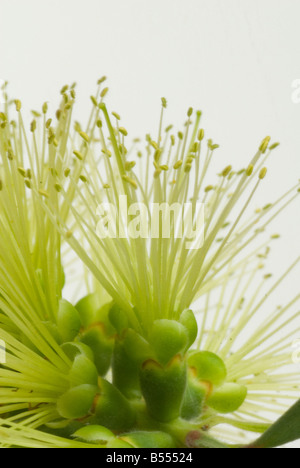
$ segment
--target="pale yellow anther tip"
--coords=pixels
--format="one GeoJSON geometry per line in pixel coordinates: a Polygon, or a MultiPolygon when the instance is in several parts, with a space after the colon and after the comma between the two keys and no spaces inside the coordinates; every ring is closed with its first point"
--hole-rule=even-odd
{"type": "Polygon", "coordinates": [[[260,180],[264,179],[265,175],[266,177],[267,172],[267,168],[265,167],[261,169],[259,173],[259,179],[262,179],[260,180]]]}

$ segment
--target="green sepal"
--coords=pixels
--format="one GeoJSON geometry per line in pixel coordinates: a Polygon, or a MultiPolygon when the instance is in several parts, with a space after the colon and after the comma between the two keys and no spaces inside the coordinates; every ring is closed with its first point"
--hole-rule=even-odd
{"type": "Polygon", "coordinates": [[[108,315],[110,322],[115,329],[116,329],[118,334],[121,335],[123,331],[124,330],[128,328],[128,319],[126,314],[118,305],[114,304],[110,309],[108,315]]]}
{"type": "Polygon", "coordinates": [[[83,384],[87,384],[96,386],[98,382],[98,374],[97,369],[94,363],[83,354],[78,354],[75,358],[69,373],[69,379],[71,387],[75,387],[83,384]]]}
{"type": "Polygon", "coordinates": [[[99,384],[100,392],[96,399],[93,411],[94,415],[90,422],[93,424],[99,424],[104,426],[111,430],[119,432],[129,430],[134,424],[136,416],[135,411],[132,407],[129,402],[115,386],[103,378],[99,378],[99,384]]]}
{"type": "Polygon", "coordinates": [[[197,351],[190,354],[188,358],[188,366],[194,369],[196,373],[199,380],[207,381],[217,386],[222,385],[226,379],[227,373],[226,367],[224,363],[220,357],[213,353],[208,351],[197,351]]]}
{"type": "Polygon", "coordinates": [[[134,431],[136,432],[131,432],[123,436],[119,437],[126,442],[130,443],[133,447],[138,448],[176,448],[176,443],[172,436],[167,433],[158,431],[134,431]]]}
{"type": "Polygon", "coordinates": [[[151,416],[161,422],[167,422],[180,416],[180,410],[186,385],[186,364],[180,355],[176,355],[164,368],[157,361],[151,360],[144,362],[140,371],[140,381],[142,393],[145,399],[148,411],[151,416]]]}
{"type": "Polygon", "coordinates": [[[183,419],[190,420],[196,418],[201,415],[207,394],[211,391],[212,385],[207,382],[205,382],[198,380],[193,371],[189,369],[188,373],[187,384],[185,391],[182,405],[181,410],[181,416],[183,419]]]}
{"type": "Polygon", "coordinates": [[[57,404],[57,410],[59,414],[63,417],[67,419],[76,419],[85,417],[89,412],[93,404],[93,401],[97,392],[97,387],[92,385],[85,384],[80,386],[72,388],[65,393],[58,399],[57,404]]]}
{"type": "Polygon", "coordinates": [[[145,361],[149,359],[154,357],[153,352],[148,342],[140,335],[133,329],[129,328],[125,332],[123,336],[123,341],[124,349],[130,360],[135,363],[139,366],[145,361]]]}
{"type": "Polygon", "coordinates": [[[224,414],[233,412],[239,409],[245,400],[247,395],[247,387],[234,383],[225,383],[224,385],[214,390],[207,400],[207,404],[216,411],[224,414]]]}
{"type": "Polygon", "coordinates": [[[167,364],[174,356],[181,352],[186,348],[188,341],[188,333],[186,327],[180,323],[174,320],[161,319],[154,321],[149,337],[149,343],[155,353],[157,360],[163,365],[167,364]]]}
{"type": "Polygon", "coordinates": [[[114,343],[114,338],[107,336],[104,324],[100,323],[97,323],[82,333],[81,339],[83,343],[90,347],[93,352],[94,356],[94,362],[100,375],[104,376],[107,372],[110,366],[111,362],[112,355],[114,343]]]}
{"type": "Polygon", "coordinates": [[[187,309],[182,312],[180,316],[179,321],[186,329],[188,334],[188,342],[186,348],[187,349],[191,348],[190,347],[195,341],[197,337],[198,331],[198,327],[196,319],[194,314],[192,310],[188,309],[187,309]]]}
{"type": "Polygon", "coordinates": [[[83,441],[105,445],[107,444],[107,442],[115,438],[115,436],[110,430],[103,426],[97,425],[88,425],[81,428],[74,433],[72,437],[83,441]]]}
{"type": "Polygon", "coordinates": [[[126,352],[123,340],[116,340],[113,352],[112,361],[112,366],[113,384],[128,398],[135,398],[140,396],[139,371],[139,366],[135,361],[131,360],[126,352]]]}
{"type": "Polygon", "coordinates": [[[114,333],[113,327],[111,325],[108,318],[108,314],[111,307],[111,301],[104,304],[102,303],[101,298],[97,293],[93,293],[87,295],[77,302],[75,307],[78,311],[84,328],[87,328],[91,325],[95,323],[100,322],[104,324],[106,328],[107,334],[110,335],[114,333]]]}
{"type": "Polygon", "coordinates": [[[68,342],[73,340],[78,334],[81,326],[81,322],[79,314],[77,310],[71,303],[63,299],[59,301],[59,305],[57,317],[57,328],[60,336],[63,342],[68,342]]]}
{"type": "Polygon", "coordinates": [[[64,343],[60,346],[64,352],[68,357],[71,361],[73,361],[77,355],[82,354],[92,361],[94,360],[94,355],[92,350],[86,344],[78,342],[67,342],[69,343],[64,343]]]}

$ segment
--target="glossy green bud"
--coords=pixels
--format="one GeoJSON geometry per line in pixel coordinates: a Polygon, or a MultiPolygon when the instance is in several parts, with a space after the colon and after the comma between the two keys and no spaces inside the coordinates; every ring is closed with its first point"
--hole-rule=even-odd
{"type": "Polygon", "coordinates": [[[130,443],[133,447],[138,448],[176,448],[176,443],[172,436],[166,433],[158,431],[134,431],[136,432],[131,432],[121,437],[122,440],[130,443]]]}
{"type": "Polygon", "coordinates": [[[120,307],[115,304],[110,308],[109,313],[109,318],[110,322],[117,331],[120,336],[124,329],[128,328],[128,319],[126,314],[122,309],[121,311],[120,307]]]}
{"type": "Polygon", "coordinates": [[[74,433],[72,437],[80,440],[92,443],[98,443],[96,444],[106,445],[108,441],[112,440],[116,437],[110,430],[103,426],[97,425],[88,425],[81,428],[74,433]]]}
{"type": "Polygon", "coordinates": [[[99,424],[104,426],[111,430],[120,432],[130,429],[134,424],[136,415],[129,402],[116,387],[105,379],[101,378],[99,381],[100,392],[95,402],[94,409],[94,415],[91,421],[94,424],[99,424]]]}
{"type": "Polygon", "coordinates": [[[149,342],[156,355],[158,361],[163,365],[167,364],[174,356],[182,351],[186,346],[188,342],[188,334],[185,326],[174,320],[161,319],[154,322],[149,337],[149,342]]]}
{"type": "Polygon", "coordinates": [[[107,372],[110,366],[114,344],[114,338],[106,335],[105,326],[101,323],[97,323],[82,333],[81,340],[83,343],[90,347],[93,352],[94,356],[94,362],[97,368],[99,375],[104,376],[107,372]]]}
{"type": "Polygon", "coordinates": [[[139,367],[137,363],[129,358],[122,340],[116,340],[113,353],[112,360],[112,366],[113,384],[128,398],[134,398],[140,396],[139,374],[139,367]]]}
{"type": "Polygon", "coordinates": [[[86,416],[89,412],[93,404],[93,401],[97,392],[97,387],[92,385],[85,384],[80,386],[72,388],[65,393],[58,399],[57,406],[57,410],[59,414],[63,417],[67,419],[77,419],[86,416]]]}
{"type": "Polygon", "coordinates": [[[215,354],[211,352],[207,351],[199,351],[191,354],[188,358],[188,365],[190,368],[194,368],[196,373],[199,380],[207,381],[217,386],[222,385],[226,378],[227,374],[226,366],[225,365],[221,358],[220,358],[215,354]]]}
{"type": "Polygon", "coordinates": [[[247,395],[247,388],[241,385],[234,383],[225,383],[224,385],[216,389],[208,399],[207,404],[212,408],[218,412],[223,413],[230,413],[238,410],[245,400],[247,395]]]}
{"type": "Polygon", "coordinates": [[[198,327],[196,319],[194,314],[192,310],[188,309],[185,309],[180,316],[179,321],[186,329],[188,334],[188,338],[187,349],[189,349],[192,344],[193,344],[197,337],[198,331],[198,327]]]}
{"type": "Polygon", "coordinates": [[[126,331],[123,338],[124,349],[130,360],[140,366],[144,361],[148,359],[153,358],[153,352],[148,342],[140,335],[133,329],[129,328],[126,331]]]}
{"type": "Polygon", "coordinates": [[[75,307],[71,303],[66,300],[60,300],[59,305],[57,319],[57,325],[58,331],[61,337],[63,342],[72,341],[78,334],[81,326],[81,322],[79,314],[75,307]]]}
{"type": "Polygon", "coordinates": [[[92,385],[97,386],[98,380],[98,374],[97,369],[93,362],[84,355],[79,353],[75,358],[69,374],[70,386],[75,387],[84,384],[88,384],[92,385]]]}
{"type": "Polygon", "coordinates": [[[164,367],[154,360],[149,360],[144,363],[140,371],[140,381],[142,393],[145,399],[148,411],[152,417],[162,422],[166,422],[179,417],[182,402],[186,386],[186,364],[180,355],[177,355],[164,367]]]}

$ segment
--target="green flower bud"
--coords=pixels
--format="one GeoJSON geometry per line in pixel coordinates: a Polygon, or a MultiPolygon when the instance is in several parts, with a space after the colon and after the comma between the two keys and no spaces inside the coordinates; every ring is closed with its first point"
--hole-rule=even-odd
{"type": "Polygon", "coordinates": [[[67,419],[77,419],[86,416],[89,412],[93,404],[93,401],[97,392],[97,387],[92,385],[85,384],[80,386],[72,388],[65,393],[58,399],[57,406],[57,410],[59,414],[63,417],[67,419]]]}
{"type": "Polygon", "coordinates": [[[75,306],[79,313],[81,321],[85,329],[86,328],[95,323],[100,322],[104,323],[107,328],[107,332],[110,334],[114,332],[110,324],[108,318],[108,313],[111,307],[111,302],[108,302],[103,305],[101,298],[98,294],[92,293],[82,298],[75,306]]]}
{"type": "Polygon", "coordinates": [[[112,364],[113,384],[128,398],[140,397],[139,372],[139,367],[137,363],[129,358],[123,341],[117,340],[115,343],[112,359],[112,364]]]}
{"type": "Polygon", "coordinates": [[[163,365],[168,363],[175,355],[179,353],[186,347],[188,340],[188,333],[185,327],[177,321],[173,320],[161,319],[154,322],[149,338],[149,342],[151,346],[154,351],[159,362],[163,365]]]}
{"type": "Polygon", "coordinates": [[[66,300],[60,300],[57,318],[57,324],[58,330],[63,342],[71,341],[76,337],[79,332],[81,326],[81,322],[79,314],[75,307],[71,303],[66,300]]]}
{"type": "Polygon", "coordinates": [[[176,443],[172,436],[166,433],[157,431],[135,431],[137,432],[132,432],[125,435],[121,437],[122,440],[130,443],[133,447],[138,448],[176,448],[176,443]]]}
{"type": "Polygon", "coordinates": [[[142,392],[146,402],[147,408],[151,416],[159,421],[166,422],[179,417],[181,405],[186,385],[186,365],[179,354],[171,360],[167,366],[163,367],[157,362],[153,360],[149,360],[144,363],[140,372],[140,381],[142,392]]]}
{"type": "Polygon", "coordinates": [[[73,387],[79,386],[83,384],[88,384],[92,385],[97,386],[98,380],[98,374],[97,369],[93,362],[84,355],[79,353],[75,358],[69,374],[70,385],[73,387]]]}
{"type": "Polygon", "coordinates": [[[247,395],[247,388],[241,385],[234,383],[226,383],[221,387],[216,389],[208,399],[207,404],[212,408],[221,413],[230,413],[236,411],[244,402],[247,395]]]}
{"type": "Polygon", "coordinates": [[[90,347],[93,352],[94,356],[94,362],[98,371],[98,373],[102,376],[106,374],[110,366],[114,343],[113,337],[108,337],[106,334],[104,325],[102,323],[98,323],[90,327],[87,331],[83,333],[81,337],[81,341],[85,344],[90,347]]]}
{"type": "Polygon", "coordinates": [[[198,331],[198,327],[196,319],[194,314],[192,310],[188,309],[184,310],[180,316],[179,320],[182,325],[186,328],[188,334],[188,338],[187,349],[193,344],[197,337],[198,331]]]}
{"type": "Polygon", "coordinates": [[[104,426],[111,430],[119,432],[129,430],[133,425],[135,421],[135,412],[128,401],[116,387],[105,379],[101,378],[99,381],[100,393],[98,396],[94,406],[94,415],[91,422],[95,424],[99,424],[104,426]]]}
{"type": "Polygon", "coordinates": [[[73,361],[77,355],[82,354],[92,361],[93,361],[94,357],[92,350],[86,345],[84,343],[76,342],[77,343],[73,342],[69,343],[64,343],[60,346],[71,361],[73,361]]]}
{"type": "Polygon", "coordinates": [[[121,335],[122,331],[127,328],[128,328],[128,320],[126,315],[124,311],[120,309],[120,307],[115,304],[111,308],[109,312],[109,319],[114,328],[116,329],[119,335],[121,335]]]}
{"type": "Polygon", "coordinates": [[[221,358],[220,358],[215,354],[211,352],[207,351],[200,351],[191,354],[188,359],[188,366],[195,369],[198,379],[201,380],[207,381],[217,386],[222,385],[226,378],[227,374],[226,366],[225,365],[221,358]]]}
{"type": "Polygon", "coordinates": [[[98,425],[89,425],[81,428],[75,432],[72,436],[77,439],[91,443],[98,443],[96,444],[106,445],[108,441],[112,440],[116,437],[110,430],[105,427],[98,425]]]}
{"type": "Polygon", "coordinates": [[[134,330],[130,328],[126,330],[123,341],[124,345],[124,349],[130,360],[140,366],[144,361],[153,357],[153,353],[148,342],[140,335],[134,330]]]}

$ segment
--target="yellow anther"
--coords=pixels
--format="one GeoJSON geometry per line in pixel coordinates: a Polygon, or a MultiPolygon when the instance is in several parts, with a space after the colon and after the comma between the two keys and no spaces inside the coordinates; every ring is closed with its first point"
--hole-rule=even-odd
{"type": "Polygon", "coordinates": [[[125,171],[130,171],[134,166],[135,168],[136,162],[134,161],[126,161],[125,164],[125,171]]]}
{"type": "Polygon", "coordinates": [[[224,177],[228,176],[228,175],[231,171],[232,170],[232,166],[230,165],[229,165],[225,167],[221,174],[224,177]]]}
{"type": "Polygon", "coordinates": [[[128,134],[127,130],[123,127],[119,127],[119,131],[122,135],[127,136],[128,134]]]}
{"type": "Polygon", "coordinates": [[[62,190],[62,186],[59,184],[57,182],[54,186],[56,191],[59,192],[63,191],[62,190]]]}
{"type": "Polygon", "coordinates": [[[263,139],[259,148],[259,150],[261,153],[265,153],[266,150],[270,141],[271,136],[268,136],[263,139]]]}
{"type": "Polygon", "coordinates": [[[100,97],[103,98],[105,97],[108,92],[109,88],[107,87],[105,88],[104,88],[100,94],[100,97]]]}
{"type": "Polygon", "coordinates": [[[162,107],[165,108],[167,107],[167,102],[166,98],[162,97],[161,99],[162,107]]]}
{"type": "Polygon", "coordinates": [[[161,165],[159,166],[161,170],[166,171],[170,170],[169,169],[168,165],[161,165]]]}
{"type": "Polygon", "coordinates": [[[210,185],[209,185],[207,186],[206,186],[204,190],[206,193],[214,189],[214,186],[210,185]]]}
{"type": "Polygon", "coordinates": [[[20,174],[24,177],[26,177],[26,170],[24,168],[20,167],[17,168],[17,169],[20,174]]]}
{"type": "Polygon", "coordinates": [[[116,119],[116,120],[120,121],[121,119],[120,115],[118,113],[114,112],[112,112],[112,114],[116,119]]]}
{"type": "Polygon", "coordinates": [[[17,99],[15,100],[16,110],[18,113],[21,109],[21,101],[17,99]]]}
{"type": "Polygon", "coordinates": [[[80,175],[79,178],[82,182],[86,183],[87,182],[87,178],[83,175],[80,175]]]}
{"type": "Polygon", "coordinates": [[[79,134],[83,139],[85,141],[88,143],[90,142],[90,138],[85,132],[81,131],[80,130],[79,134]]]}
{"type": "Polygon", "coordinates": [[[42,107],[42,110],[43,114],[46,114],[48,110],[48,106],[47,102],[45,102],[42,107]]]}
{"type": "Polygon", "coordinates": [[[36,129],[36,120],[33,120],[31,123],[30,128],[31,132],[34,132],[36,129]]]}
{"type": "Polygon", "coordinates": [[[280,144],[279,142],[277,142],[273,143],[271,146],[270,144],[269,150],[272,150],[278,147],[280,144]]]}
{"type": "Polygon", "coordinates": [[[39,189],[38,192],[40,195],[46,198],[49,198],[49,193],[41,189],[39,189]]]}
{"type": "Polygon", "coordinates": [[[67,85],[65,85],[61,88],[60,93],[61,94],[63,95],[68,89],[70,87],[67,85]]]}
{"type": "Polygon", "coordinates": [[[199,141],[202,141],[204,139],[204,135],[205,135],[204,129],[199,129],[197,137],[199,141]]]}
{"type": "Polygon", "coordinates": [[[191,117],[191,116],[193,112],[193,108],[191,107],[190,107],[187,112],[187,116],[190,117],[191,117]]]}
{"type": "Polygon", "coordinates": [[[97,82],[98,86],[99,85],[104,82],[107,78],[106,76],[102,76],[97,82]]]}
{"type": "Polygon", "coordinates": [[[71,170],[69,169],[71,168],[66,168],[64,171],[64,176],[67,177],[69,176],[71,170]]]}
{"type": "Polygon", "coordinates": [[[52,120],[50,117],[46,122],[45,126],[46,126],[47,129],[49,129],[51,125],[52,121],[52,120]]]}
{"type": "Polygon", "coordinates": [[[176,170],[180,168],[182,166],[183,162],[182,160],[178,160],[173,166],[174,169],[176,170]]]}
{"type": "Polygon", "coordinates": [[[246,171],[246,175],[249,176],[251,176],[252,172],[253,174],[253,169],[254,169],[253,165],[250,164],[247,169],[246,171]]]}
{"type": "Polygon", "coordinates": [[[259,179],[263,179],[266,175],[267,171],[267,168],[265,167],[261,169],[259,173],[259,179]]]}
{"type": "Polygon", "coordinates": [[[31,184],[30,180],[25,179],[25,184],[27,188],[31,189],[31,184]]]}
{"type": "Polygon", "coordinates": [[[110,185],[108,184],[104,184],[103,187],[105,189],[109,189],[110,187],[110,185]]]}
{"type": "Polygon", "coordinates": [[[137,189],[138,186],[135,180],[125,175],[124,174],[123,179],[124,181],[128,183],[135,189],[137,189]]]}
{"type": "Polygon", "coordinates": [[[83,156],[79,151],[75,150],[74,149],[73,153],[79,160],[83,160],[84,158],[83,156]]]}
{"type": "Polygon", "coordinates": [[[93,104],[96,106],[98,105],[96,98],[94,96],[90,96],[90,98],[93,104]]]}

